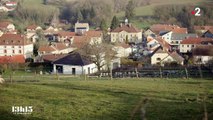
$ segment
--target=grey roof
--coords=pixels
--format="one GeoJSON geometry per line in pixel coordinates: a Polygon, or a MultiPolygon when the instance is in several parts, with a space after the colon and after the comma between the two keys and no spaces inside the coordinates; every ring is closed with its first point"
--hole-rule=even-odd
{"type": "Polygon", "coordinates": [[[55,64],[59,64],[68,65],[81,66],[88,65],[92,63],[92,62],[85,57],[81,56],[79,53],[75,52],[73,53],[72,53],[57,60],[52,63],[55,64]]]}
{"type": "Polygon", "coordinates": [[[189,37],[197,37],[197,34],[190,34],[176,33],[172,33],[171,38],[171,40],[181,40],[185,39],[189,37]]]}

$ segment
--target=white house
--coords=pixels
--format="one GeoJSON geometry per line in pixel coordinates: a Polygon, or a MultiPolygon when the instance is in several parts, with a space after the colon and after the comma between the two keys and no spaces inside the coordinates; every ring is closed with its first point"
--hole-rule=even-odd
{"type": "Polygon", "coordinates": [[[152,30],[148,29],[143,33],[145,37],[152,36],[150,37],[155,37],[156,35],[152,30]]]}
{"type": "Polygon", "coordinates": [[[179,55],[175,52],[171,53],[167,51],[162,49],[162,47],[160,47],[154,51],[151,56],[151,64],[153,65],[157,64],[164,65],[164,63],[168,62],[172,62],[174,61],[182,65],[183,65],[183,63],[184,59],[179,55]]]}
{"type": "Polygon", "coordinates": [[[13,24],[9,22],[0,22],[0,30],[4,31],[2,32],[8,32],[16,30],[15,29],[15,28],[14,24],[13,24]]]}
{"type": "Polygon", "coordinates": [[[200,39],[202,38],[188,38],[186,39],[185,39],[181,42],[179,47],[180,49],[180,53],[191,53],[193,48],[197,47],[196,46],[196,45],[200,44],[202,40],[200,39]]]}
{"type": "Polygon", "coordinates": [[[72,40],[75,35],[75,32],[65,31],[59,31],[57,35],[57,40],[61,42],[64,42],[68,40],[71,41],[71,38],[72,40]]]}
{"type": "Polygon", "coordinates": [[[79,23],[78,20],[76,24],[75,22],[75,33],[79,34],[80,35],[84,34],[85,32],[89,31],[89,24],[87,23],[79,23]]]}
{"type": "Polygon", "coordinates": [[[148,36],[147,39],[147,46],[148,50],[153,51],[151,50],[155,50],[157,47],[161,46],[160,45],[159,41],[153,38],[148,36]]]}
{"type": "Polygon", "coordinates": [[[23,35],[15,34],[3,34],[0,38],[0,56],[4,56],[17,55],[24,55],[26,59],[27,58],[31,57],[31,56],[33,53],[33,43],[26,39],[23,35]]]}
{"type": "Polygon", "coordinates": [[[197,45],[195,49],[193,49],[192,53],[193,51],[193,57],[195,64],[205,64],[209,62],[211,60],[213,60],[213,45],[197,45]]]}
{"type": "Polygon", "coordinates": [[[142,30],[140,30],[132,25],[133,24],[128,23],[122,24],[122,22],[119,26],[110,32],[110,37],[112,38],[110,38],[112,43],[119,42],[123,42],[127,43],[134,42],[134,43],[141,42],[142,40],[142,30]]]}
{"type": "Polygon", "coordinates": [[[57,73],[56,72],[64,74],[70,74],[74,75],[89,74],[96,73],[98,71],[96,65],[86,58],[82,56],[78,53],[72,53],[68,55],[57,60],[53,62],[53,73],[57,73]]]}
{"type": "Polygon", "coordinates": [[[13,7],[17,6],[17,2],[9,1],[4,4],[8,7],[13,7]]]}
{"type": "Polygon", "coordinates": [[[6,12],[10,11],[7,7],[3,6],[0,5],[0,12],[6,12]]]}
{"type": "Polygon", "coordinates": [[[172,34],[175,34],[173,33],[178,34],[188,34],[188,32],[187,28],[181,28],[177,27],[179,28],[175,28],[170,31],[165,33],[166,34],[161,35],[162,37],[162,39],[166,40],[170,45],[171,43],[172,38],[172,34]]]}
{"type": "Polygon", "coordinates": [[[196,48],[196,46],[201,44],[211,42],[212,44],[213,40],[213,39],[209,38],[188,38],[184,40],[180,43],[179,49],[180,47],[180,53],[191,53],[194,48],[196,48]]]}
{"type": "Polygon", "coordinates": [[[39,26],[35,25],[29,25],[29,27],[28,25],[26,29],[27,33],[34,33],[38,30],[42,30],[43,29],[39,26]]]}
{"type": "Polygon", "coordinates": [[[115,45],[113,48],[113,50],[117,52],[117,55],[116,56],[120,58],[123,57],[127,57],[132,53],[132,49],[130,45],[123,43],[122,43],[115,45]]]}
{"type": "Polygon", "coordinates": [[[35,43],[38,39],[39,41],[39,36],[35,33],[27,33],[26,35],[27,39],[31,40],[31,42],[35,43]]]}

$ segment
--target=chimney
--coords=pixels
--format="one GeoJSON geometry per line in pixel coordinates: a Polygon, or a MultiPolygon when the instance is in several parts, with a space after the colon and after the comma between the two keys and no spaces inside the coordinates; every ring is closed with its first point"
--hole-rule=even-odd
{"type": "Polygon", "coordinates": [[[120,27],[122,27],[122,23],[120,23],[120,27]]]}

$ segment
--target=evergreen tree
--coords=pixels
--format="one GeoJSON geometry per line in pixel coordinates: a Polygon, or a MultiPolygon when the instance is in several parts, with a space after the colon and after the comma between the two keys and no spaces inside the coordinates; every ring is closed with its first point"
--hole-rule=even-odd
{"type": "Polygon", "coordinates": [[[111,29],[115,29],[119,24],[119,22],[116,16],[114,16],[111,22],[111,26],[110,27],[111,29]]]}
{"type": "Polygon", "coordinates": [[[83,20],[83,16],[81,12],[82,11],[78,11],[77,16],[78,21],[82,21],[83,20]]]}
{"type": "Polygon", "coordinates": [[[103,18],[100,24],[100,29],[103,31],[107,31],[107,25],[105,20],[103,18]]]}
{"type": "Polygon", "coordinates": [[[134,11],[135,6],[132,0],[130,0],[127,5],[125,11],[125,17],[129,20],[134,17],[135,14],[134,11]]]}
{"type": "Polygon", "coordinates": [[[93,18],[97,15],[96,14],[94,8],[92,7],[90,11],[90,17],[93,18]]]}

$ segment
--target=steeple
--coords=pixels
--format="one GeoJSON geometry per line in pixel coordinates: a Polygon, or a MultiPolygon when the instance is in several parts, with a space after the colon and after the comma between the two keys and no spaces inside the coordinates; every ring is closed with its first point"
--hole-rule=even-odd
{"type": "Polygon", "coordinates": [[[128,19],[126,18],[124,22],[126,26],[128,23],[128,19]]]}

